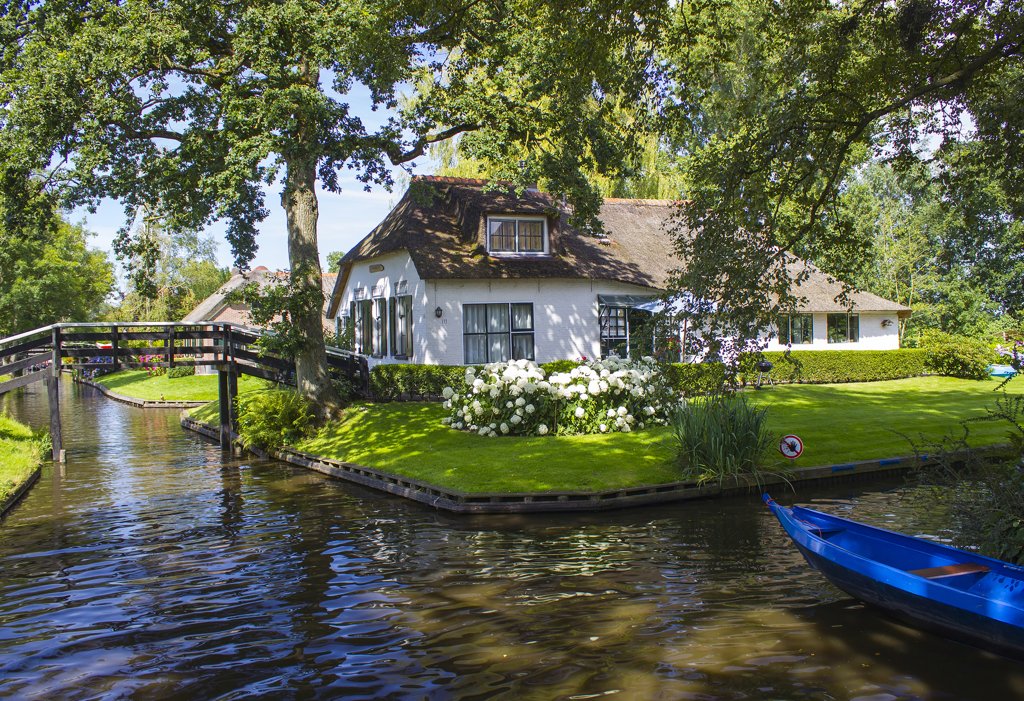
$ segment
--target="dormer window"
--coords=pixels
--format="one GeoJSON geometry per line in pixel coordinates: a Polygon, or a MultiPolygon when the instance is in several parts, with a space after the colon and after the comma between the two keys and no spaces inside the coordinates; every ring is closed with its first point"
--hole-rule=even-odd
{"type": "Polygon", "coordinates": [[[494,254],[545,254],[548,250],[546,220],[542,217],[519,217],[503,216],[503,217],[488,217],[488,252],[494,254]]]}

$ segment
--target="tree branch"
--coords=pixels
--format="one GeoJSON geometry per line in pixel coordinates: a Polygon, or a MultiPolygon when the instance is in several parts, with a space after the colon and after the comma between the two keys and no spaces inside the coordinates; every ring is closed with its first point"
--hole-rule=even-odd
{"type": "Polygon", "coordinates": [[[383,148],[393,165],[399,165],[413,160],[425,154],[427,146],[434,143],[447,140],[459,134],[474,131],[480,129],[482,125],[465,123],[458,125],[437,133],[419,138],[409,150],[402,152],[396,144],[389,144],[383,148]]]}

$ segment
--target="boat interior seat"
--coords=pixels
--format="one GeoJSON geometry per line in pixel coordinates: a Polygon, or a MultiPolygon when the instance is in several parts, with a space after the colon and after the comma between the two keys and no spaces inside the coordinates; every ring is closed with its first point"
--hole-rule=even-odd
{"type": "Polygon", "coordinates": [[[970,574],[983,574],[989,572],[989,567],[981,564],[971,563],[959,563],[949,565],[911,570],[907,573],[929,579],[939,579],[970,574]]]}

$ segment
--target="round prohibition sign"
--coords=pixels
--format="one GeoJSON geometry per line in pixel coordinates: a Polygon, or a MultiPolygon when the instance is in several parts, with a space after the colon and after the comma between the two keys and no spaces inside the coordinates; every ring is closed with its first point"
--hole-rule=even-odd
{"type": "Polygon", "coordinates": [[[798,436],[790,434],[783,437],[779,446],[779,450],[784,457],[791,459],[796,459],[802,454],[804,447],[802,440],[798,436]]]}

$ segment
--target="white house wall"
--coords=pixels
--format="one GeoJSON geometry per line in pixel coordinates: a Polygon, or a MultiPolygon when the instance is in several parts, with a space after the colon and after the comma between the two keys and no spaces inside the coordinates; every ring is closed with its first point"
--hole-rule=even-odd
{"type": "MultiPolygon", "coordinates": [[[[813,344],[792,344],[792,350],[891,350],[899,348],[898,319],[896,312],[855,312],[859,317],[859,341],[854,343],[829,343],[827,337],[827,313],[813,313],[813,344]]],[[[771,338],[766,351],[783,351],[787,347],[780,344],[778,334],[771,338]]]]}
{"type": "MultiPolygon", "coordinates": [[[[363,287],[369,300],[375,287],[382,284],[387,298],[393,296],[396,282],[406,281],[413,300],[413,357],[409,359],[371,358],[369,364],[401,362],[452,365],[464,364],[462,307],[466,304],[523,302],[534,304],[536,362],[600,356],[600,334],[597,295],[654,294],[648,288],[613,282],[565,279],[483,280],[421,280],[408,253],[403,251],[357,262],[350,271],[339,312],[347,315],[356,289],[363,287]],[[370,273],[370,266],[383,266],[383,270],[370,273]],[[441,317],[435,316],[440,307],[441,317]]],[[[860,340],[856,343],[827,343],[827,313],[814,313],[814,343],[793,345],[793,350],[885,350],[899,348],[896,313],[876,313],[860,312],[860,340]],[[883,327],[885,319],[892,323],[883,327]]],[[[776,335],[768,344],[768,350],[784,350],[776,335]]]]}

